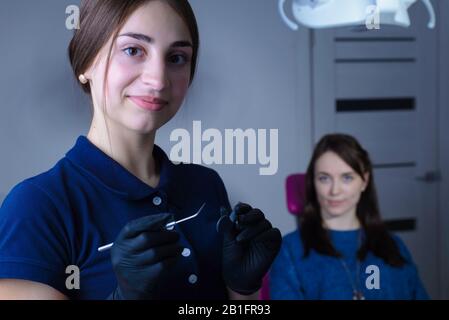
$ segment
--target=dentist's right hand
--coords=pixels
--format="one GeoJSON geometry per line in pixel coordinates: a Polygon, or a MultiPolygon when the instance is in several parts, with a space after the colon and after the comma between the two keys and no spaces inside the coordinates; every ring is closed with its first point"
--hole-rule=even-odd
{"type": "Polygon", "coordinates": [[[111,262],[117,279],[118,287],[110,294],[109,299],[115,300],[124,299],[129,300],[152,299],[158,299],[157,294],[159,287],[164,286],[163,279],[167,279],[166,275],[172,270],[175,262],[180,256],[182,251],[182,247],[179,242],[179,234],[175,231],[170,231],[166,229],[165,225],[173,220],[173,215],[166,213],[147,216],[129,222],[120,232],[111,249],[111,262]]]}

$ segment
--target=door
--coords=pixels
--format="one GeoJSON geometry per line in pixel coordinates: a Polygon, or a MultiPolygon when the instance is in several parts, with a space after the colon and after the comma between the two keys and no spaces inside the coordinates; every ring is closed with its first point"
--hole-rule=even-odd
{"type": "Polygon", "coordinates": [[[403,239],[413,256],[424,284],[432,298],[439,298],[438,237],[437,213],[439,172],[437,166],[438,129],[437,104],[437,32],[426,27],[428,17],[425,8],[416,3],[409,11],[412,23],[410,28],[391,27],[381,26],[380,30],[366,30],[350,28],[329,29],[312,31],[313,138],[316,143],[323,134],[334,132],[348,133],[356,137],[370,154],[374,165],[374,176],[379,198],[381,213],[391,229],[403,239]]]}

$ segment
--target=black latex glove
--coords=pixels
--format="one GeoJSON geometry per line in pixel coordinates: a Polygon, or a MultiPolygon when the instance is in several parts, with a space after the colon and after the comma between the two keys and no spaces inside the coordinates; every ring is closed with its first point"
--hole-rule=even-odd
{"type": "Polygon", "coordinates": [[[247,204],[240,203],[235,206],[233,211],[229,212],[225,208],[221,208],[221,217],[217,224],[217,231],[224,235],[223,248],[223,274],[226,285],[235,292],[245,295],[253,294],[261,288],[263,277],[268,271],[280,248],[282,240],[281,233],[277,228],[273,228],[271,224],[259,209],[254,209],[247,204]]]}
{"type": "Polygon", "coordinates": [[[159,287],[164,285],[163,280],[171,270],[176,260],[180,255],[182,251],[182,247],[179,243],[179,234],[174,231],[168,231],[164,226],[169,222],[173,221],[171,214],[164,213],[145,217],[131,221],[122,229],[114,243],[111,250],[111,258],[112,264],[117,280],[118,286],[114,292],[109,296],[109,299],[129,299],[133,300],[144,299],[157,299],[156,293],[159,287]]]}

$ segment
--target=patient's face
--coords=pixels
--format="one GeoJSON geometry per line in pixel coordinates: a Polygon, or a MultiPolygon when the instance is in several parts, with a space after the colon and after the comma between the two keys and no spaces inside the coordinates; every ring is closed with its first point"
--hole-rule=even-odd
{"type": "MultiPolygon", "coordinates": [[[[346,216],[355,216],[357,204],[359,201],[362,191],[366,188],[367,182],[336,154],[332,152],[326,152],[315,162],[315,178],[314,183],[322,215],[324,220],[346,216]]],[[[365,176],[367,181],[368,175],[365,176]]]]}

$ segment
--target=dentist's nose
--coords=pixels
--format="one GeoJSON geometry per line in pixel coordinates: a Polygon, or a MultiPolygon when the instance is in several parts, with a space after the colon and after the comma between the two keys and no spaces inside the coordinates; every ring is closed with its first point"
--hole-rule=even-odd
{"type": "Polygon", "coordinates": [[[142,79],[143,83],[149,86],[156,91],[161,91],[168,87],[169,83],[167,74],[166,65],[164,60],[159,58],[157,59],[155,58],[147,63],[144,70],[142,74],[142,79]]]}

